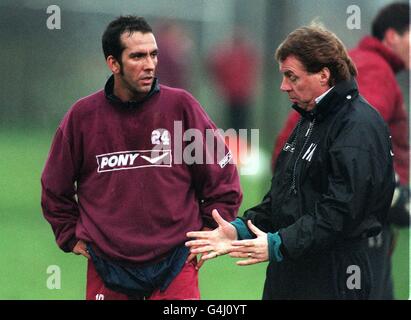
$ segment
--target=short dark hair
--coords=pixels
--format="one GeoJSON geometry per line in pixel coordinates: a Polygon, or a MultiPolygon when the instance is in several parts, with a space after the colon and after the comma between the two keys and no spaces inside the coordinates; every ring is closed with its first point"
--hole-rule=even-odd
{"type": "Polygon", "coordinates": [[[289,56],[293,56],[299,60],[303,65],[307,72],[312,73],[316,73],[327,67],[330,71],[330,76],[329,85],[332,86],[341,81],[348,80],[357,75],[357,70],[354,64],[350,58],[344,45],[338,37],[333,33],[318,25],[307,26],[301,27],[290,33],[284,41],[280,45],[276,51],[275,57],[278,62],[283,62],[289,56]]]}
{"type": "Polygon", "coordinates": [[[143,17],[129,15],[127,16],[121,16],[112,21],[107,27],[102,37],[102,45],[105,58],[111,55],[121,64],[121,55],[124,49],[123,45],[120,38],[123,33],[128,32],[131,34],[135,32],[147,33],[151,33],[153,32],[151,27],[143,17]]]}
{"type": "Polygon", "coordinates": [[[409,3],[401,2],[396,2],[398,3],[393,3],[386,6],[381,9],[374,19],[372,23],[372,28],[371,32],[373,36],[380,40],[383,40],[387,29],[392,28],[401,35],[409,29],[410,23],[410,7],[409,3]]]}

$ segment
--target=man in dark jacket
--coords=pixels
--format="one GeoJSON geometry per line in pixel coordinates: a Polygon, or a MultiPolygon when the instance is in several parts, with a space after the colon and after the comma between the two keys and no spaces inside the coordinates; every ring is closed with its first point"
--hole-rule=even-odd
{"type": "Polygon", "coordinates": [[[216,230],[205,232],[191,232],[187,236],[199,238],[185,244],[194,247],[191,253],[208,252],[202,259],[208,259],[228,252],[232,257],[247,258],[236,263],[245,266],[269,260],[263,299],[369,299],[373,281],[367,248],[369,237],[377,235],[386,219],[395,185],[391,146],[388,129],[382,118],[359,94],[355,79],[357,72],[342,43],[334,34],[318,26],[309,26],[294,30],[277,49],[276,56],[283,78],[281,90],[287,93],[295,110],[301,114],[301,119],[280,154],[269,191],[260,204],[246,211],[243,217],[229,223],[223,219],[214,210],[213,215],[219,225],[216,230]]]}
{"type": "MultiPolygon", "coordinates": [[[[381,115],[388,125],[392,138],[394,157],[394,166],[397,176],[397,184],[389,214],[388,222],[381,233],[375,237],[369,239],[369,248],[371,256],[371,261],[375,282],[371,295],[371,299],[394,299],[391,271],[391,257],[394,246],[394,235],[393,226],[405,227],[409,225],[410,218],[409,205],[409,148],[408,117],[400,87],[395,77],[396,73],[405,69],[409,69],[409,46],[410,8],[408,3],[393,3],[382,8],[374,19],[372,25],[372,35],[364,37],[357,46],[349,52],[350,56],[355,64],[358,71],[357,81],[360,93],[381,115]]],[[[272,161],[272,168],[274,169],[277,158],[293,129],[298,123],[300,116],[298,112],[291,112],[276,141],[272,161]]]]}

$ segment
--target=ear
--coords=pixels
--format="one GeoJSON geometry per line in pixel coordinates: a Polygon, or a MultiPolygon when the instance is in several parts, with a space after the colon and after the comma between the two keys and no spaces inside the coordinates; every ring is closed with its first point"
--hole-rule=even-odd
{"type": "Polygon", "coordinates": [[[388,28],[385,32],[384,37],[382,42],[387,46],[390,48],[392,48],[395,44],[398,38],[399,34],[392,28],[388,28]]]}
{"type": "Polygon", "coordinates": [[[330,77],[331,75],[329,68],[325,67],[319,72],[319,78],[321,86],[328,86],[330,77]]]}
{"type": "Polygon", "coordinates": [[[107,65],[114,75],[120,73],[121,69],[120,63],[111,55],[107,57],[106,61],[107,65]]]}

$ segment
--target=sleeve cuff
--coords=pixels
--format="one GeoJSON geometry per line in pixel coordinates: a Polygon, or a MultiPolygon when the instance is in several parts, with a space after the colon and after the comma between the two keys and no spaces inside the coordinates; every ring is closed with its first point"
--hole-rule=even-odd
{"type": "Polygon", "coordinates": [[[251,239],[253,239],[254,238],[252,234],[249,231],[246,225],[242,219],[239,218],[235,218],[237,219],[231,222],[230,223],[236,228],[238,236],[238,240],[251,239]]]}
{"type": "Polygon", "coordinates": [[[277,231],[276,233],[267,233],[268,246],[269,256],[269,261],[273,261],[280,262],[283,260],[283,256],[280,250],[280,245],[281,247],[282,241],[280,236],[277,231]]]}
{"type": "Polygon", "coordinates": [[[79,240],[73,235],[73,236],[65,245],[61,246],[61,248],[63,251],[68,253],[73,251],[73,250],[75,246],[79,240]]]}

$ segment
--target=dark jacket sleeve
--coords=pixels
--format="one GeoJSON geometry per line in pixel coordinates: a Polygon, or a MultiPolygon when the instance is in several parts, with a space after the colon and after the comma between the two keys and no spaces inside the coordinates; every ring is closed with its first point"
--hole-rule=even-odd
{"type": "MultiPolygon", "coordinates": [[[[272,221],[271,217],[272,215],[271,196],[270,190],[263,198],[261,203],[245,211],[243,216],[239,218],[242,219],[247,227],[248,228],[246,221],[249,220],[257,227],[261,230],[265,232],[271,232],[275,229],[272,225],[272,221]]],[[[248,231],[253,234],[251,230],[248,231]]]]}
{"type": "MultiPolygon", "coordinates": [[[[320,250],[332,246],[338,238],[354,238],[362,236],[355,231],[374,230],[377,234],[380,230],[381,224],[374,219],[381,213],[386,213],[391,200],[393,188],[393,175],[392,162],[389,147],[385,140],[385,146],[371,141],[376,138],[368,131],[361,131],[365,126],[360,129],[349,129],[329,148],[329,156],[328,189],[315,204],[313,212],[308,212],[290,226],[279,231],[287,255],[291,258],[297,258],[314,250],[320,250]],[[376,146],[381,148],[379,153],[374,151],[376,146]],[[370,207],[370,199],[373,199],[373,207],[370,207]]],[[[379,221],[385,217],[378,217],[379,221]]]]}
{"type": "Polygon", "coordinates": [[[217,209],[222,217],[228,221],[232,221],[236,218],[242,199],[242,194],[238,172],[235,164],[231,159],[232,155],[227,146],[222,135],[217,132],[215,124],[211,121],[202,108],[194,98],[188,95],[189,108],[190,112],[186,114],[185,129],[193,128],[199,130],[202,134],[202,149],[203,159],[202,163],[189,164],[193,180],[193,184],[199,200],[201,213],[204,226],[214,228],[217,226],[213,219],[211,214],[213,209],[217,209]]]}
{"type": "Polygon", "coordinates": [[[71,252],[77,242],[75,235],[76,224],[79,216],[79,210],[75,195],[76,167],[70,146],[60,127],[56,133],[41,178],[42,193],[41,196],[41,205],[45,219],[49,222],[55,235],[58,246],[65,252],[71,252]]]}

